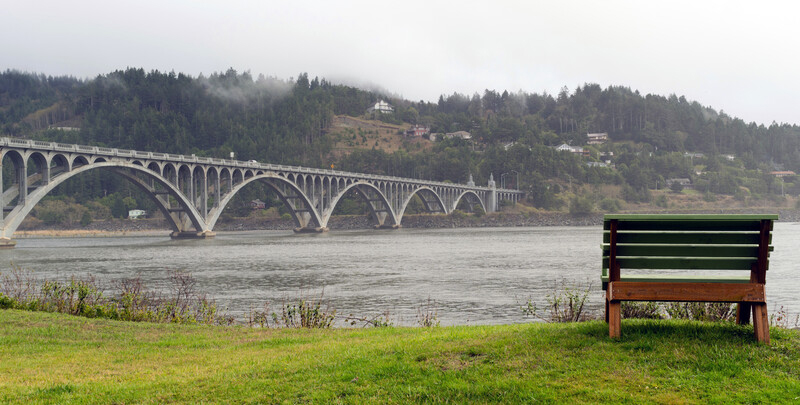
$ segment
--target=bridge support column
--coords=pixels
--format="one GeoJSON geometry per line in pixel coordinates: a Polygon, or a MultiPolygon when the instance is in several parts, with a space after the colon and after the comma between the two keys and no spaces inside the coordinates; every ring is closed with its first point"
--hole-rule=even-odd
{"type": "Polygon", "coordinates": [[[487,193],[485,204],[487,213],[496,212],[498,207],[498,193],[496,188],[496,184],[493,178],[493,174],[491,174],[488,183],[488,188],[490,189],[487,193]]]}
{"type": "Polygon", "coordinates": [[[299,227],[292,230],[296,233],[321,233],[328,232],[329,229],[326,227],[299,227]]]}
{"type": "Polygon", "coordinates": [[[207,231],[199,232],[188,231],[178,232],[172,232],[169,236],[173,239],[207,239],[212,238],[216,235],[213,231],[205,230],[207,231]]]}
{"type": "Polygon", "coordinates": [[[379,230],[393,230],[397,229],[402,228],[402,224],[383,224],[379,225],[374,225],[374,229],[379,230]]]}
{"type": "Polygon", "coordinates": [[[0,249],[11,249],[15,247],[16,243],[16,241],[11,239],[7,237],[0,237],[0,249]]]}

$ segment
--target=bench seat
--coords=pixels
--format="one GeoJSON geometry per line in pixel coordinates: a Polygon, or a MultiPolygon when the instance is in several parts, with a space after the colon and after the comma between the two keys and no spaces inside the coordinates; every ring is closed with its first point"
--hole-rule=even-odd
{"type": "MultiPolygon", "coordinates": [[[[637,275],[620,275],[620,281],[629,282],[652,282],[656,283],[660,282],[677,283],[683,282],[690,283],[750,283],[750,276],[722,276],[716,277],[712,276],[690,275],[675,275],[663,274],[637,275]]],[[[601,279],[603,286],[603,290],[606,290],[609,278],[607,274],[607,269],[604,269],[601,279]]]]}

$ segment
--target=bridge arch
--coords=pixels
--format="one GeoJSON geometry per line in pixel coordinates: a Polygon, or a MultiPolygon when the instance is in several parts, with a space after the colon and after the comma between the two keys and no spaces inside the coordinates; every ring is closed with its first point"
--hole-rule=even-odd
{"type": "Polygon", "coordinates": [[[0,193],[2,193],[4,202],[8,202],[18,197],[21,199],[17,203],[24,203],[27,192],[27,160],[23,153],[15,150],[4,151],[0,152],[0,169],[7,157],[13,166],[15,181],[13,182],[16,186],[6,191],[3,182],[2,176],[0,176],[0,193]]]}
{"type": "Polygon", "coordinates": [[[87,157],[83,155],[73,155],[71,159],[71,167],[73,170],[76,168],[89,165],[90,163],[87,157]]]}
{"type": "Polygon", "coordinates": [[[134,172],[143,174],[165,188],[181,207],[182,212],[185,212],[198,233],[210,230],[204,227],[204,222],[196,210],[177,188],[161,176],[141,166],[126,162],[112,161],[110,162],[100,162],[93,164],[85,164],[50,178],[48,182],[32,191],[27,197],[23,204],[18,204],[4,219],[2,233],[4,238],[10,238],[24,219],[41,199],[62,183],[75,176],[94,169],[106,169],[123,176],[144,190],[146,195],[150,197],[168,220],[175,233],[184,231],[182,224],[179,224],[171,214],[170,208],[153,193],[153,189],[149,188],[148,184],[135,176],[134,172]],[[127,169],[129,172],[119,169],[127,169]]]}
{"type": "Polygon", "coordinates": [[[267,173],[260,176],[249,177],[234,185],[231,190],[221,197],[219,204],[210,212],[207,222],[209,229],[213,229],[223,210],[236,194],[245,187],[254,182],[259,181],[269,186],[278,196],[290,211],[293,218],[298,228],[307,228],[310,223],[314,223],[317,227],[323,227],[323,223],[320,218],[319,214],[314,207],[308,197],[298,185],[288,179],[273,173],[267,173]],[[305,207],[299,209],[294,202],[289,200],[299,199],[305,207]],[[308,218],[304,217],[302,213],[308,213],[308,218]]]}
{"type": "Polygon", "coordinates": [[[409,204],[415,195],[419,195],[422,200],[425,207],[430,213],[435,211],[428,205],[432,202],[436,204],[438,208],[440,208],[442,213],[446,214],[448,212],[444,202],[438,193],[430,187],[422,186],[413,191],[403,202],[398,214],[398,219],[401,220],[409,204]],[[434,200],[426,200],[423,196],[428,195],[434,197],[434,200]]]}
{"type": "Polygon", "coordinates": [[[49,164],[51,172],[51,176],[55,171],[62,172],[69,171],[71,168],[69,160],[65,155],[60,153],[57,153],[50,156],[49,160],[49,164]]]}
{"type": "Polygon", "coordinates": [[[474,198],[480,205],[484,212],[488,212],[485,203],[481,197],[475,192],[471,190],[465,190],[458,195],[453,201],[453,205],[450,210],[450,212],[454,211],[458,206],[462,198],[474,198]]]}
{"type": "Polygon", "coordinates": [[[159,163],[154,161],[147,164],[147,168],[152,171],[159,174],[160,175],[162,175],[162,166],[158,164],[159,163]]]}
{"type": "Polygon", "coordinates": [[[372,216],[377,221],[376,226],[385,226],[386,219],[390,219],[392,226],[399,225],[398,217],[389,201],[380,188],[370,182],[364,181],[354,181],[340,189],[336,195],[332,196],[329,207],[325,212],[323,218],[323,223],[327,225],[327,223],[340,200],[351,190],[355,190],[357,194],[366,202],[372,216]],[[376,206],[375,201],[380,203],[384,206],[381,210],[376,206]],[[373,192],[377,197],[376,199],[370,198],[369,192],[373,192]]]}

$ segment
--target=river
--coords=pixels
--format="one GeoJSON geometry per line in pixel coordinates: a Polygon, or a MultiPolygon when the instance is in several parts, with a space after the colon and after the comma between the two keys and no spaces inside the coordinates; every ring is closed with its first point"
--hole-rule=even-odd
{"type": "MultiPolygon", "coordinates": [[[[32,273],[39,279],[61,279],[92,274],[102,288],[109,289],[120,279],[138,276],[152,289],[167,289],[170,270],[189,271],[197,281],[196,290],[205,293],[239,320],[244,320],[251,309],[261,310],[268,302],[275,311],[285,302],[320,298],[340,315],[352,314],[367,317],[387,312],[394,325],[415,325],[421,312],[434,312],[442,325],[519,323],[531,321],[520,308],[530,299],[540,305],[546,305],[548,295],[565,288],[590,290],[588,309],[599,317],[603,300],[599,282],[601,226],[587,227],[536,227],[333,231],[327,233],[297,235],[284,231],[225,232],[210,240],[170,240],[166,234],[116,237],[94,237],[20,238],[15,249],[0,251],[0,271],[8,269],[12,263],[32,273]]],[[[800,223],[776,223],[774,234],[774,246],[767,278],[769,312],[782,308],[794,319],[800,312],[800,276],[795,267],[800,261],[800,223]]]]}

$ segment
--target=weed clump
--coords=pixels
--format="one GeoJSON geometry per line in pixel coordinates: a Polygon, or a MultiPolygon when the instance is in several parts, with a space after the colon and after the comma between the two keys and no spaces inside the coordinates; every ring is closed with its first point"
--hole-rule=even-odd
{"type": "Polygon", "coordinates": [[[189,272],[175,271],[170,272],[171,289],[169,294],[163,295],[147,290],[139,277],[120,280],[117,286],[118,293],[106,296],[100,288],[92,275],[82,278],[71,277],[69,281],[46,280],[41,282],[31,273],[12,264],[10,272],[0,274],[0,309],[18,309],[47,312],[55,312],[87,317],[142,322],[218,324],[232,324],[233,318],[219,312],[216,302],[194,291],[196,282],[189,272]]]}
{"type": "Polygon", "coordinates": [[[562,323],[567,322],[576,322],[588,320],[591,318],[584,310],[591,290],[591,283],[585,288],[581,287],[575,288],[567,287],[562,280],[560,287],[554,288],[552,293],[550,293],[546,296],[547,304],[546,308],[541,308],[530,298],[522,308],[523,313],[528,316],[534,317],[545,321],[562,323]]]}

